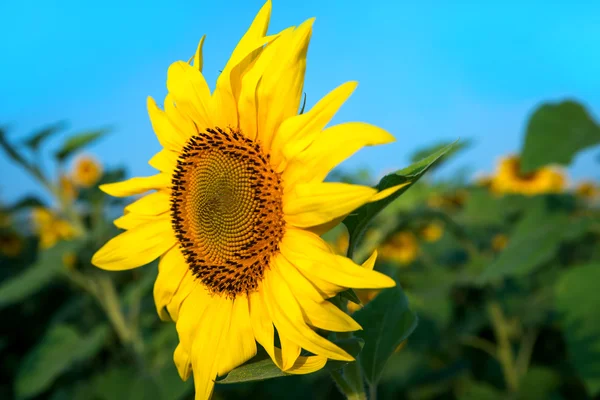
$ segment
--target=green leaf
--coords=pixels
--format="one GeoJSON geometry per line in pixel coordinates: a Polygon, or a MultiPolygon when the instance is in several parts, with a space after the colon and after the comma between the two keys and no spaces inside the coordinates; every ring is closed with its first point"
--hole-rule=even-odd
{"type": "Polygon", "coordinates": [[[498,389],[486,383],[473,381],[469,381],[467,385],[457,397],[460,400],[503,400],[507,397],[498,389]]]}
{"type": "Polygon", "coordinates": [[[34,294],[40,290],[54,279],[63,267],[62,255],[66,252],[72,251],[77,246],[77,242],[73,241],[63,241],[54,246],[53,248],[40,252],[38,259],[34,264],[26,269],[20,274],[0,284],[0,309],[12,304],[20,301],[34,294]]]}
{"type": "Polygon", "coordinates": [[[25,140],[24,143],[26,146],[33,150],[37,150],[44,140],[45,140],[52,135],[61,131],[65,129],[67,125],[65,121],[61,121],[41,129],[34,133],[25,140]]]}
{"type": "Polygon", "coordinates": [[[579,266],[573,266],[565,272],[555,286],[555,297],[556,307],[561,316],[561,320],[563,327],[562,331],[566,337],[567,346],[570,360],[578,374],[584,382],[591,397],[596,396],[600,391],[600,320],[597,315],[600,308],[600,297],[598,293],[598,282],[600,282],[600,262],[579,266]]]}
{"type": "Polygon", "coordinates": [[[393,194],[379,201],[365,204],[346,217],[342,222],[346,225],[349,233],[349,242],[348,255],[351,257],[358,241],[361,237],[369,223],[379,212],[401,195],[423,176],[424,173],[436,163],[456,145],[456,141],[416,163],[406,168],[385,176],[380,181],[375,187],[379,191],[402,184],[409,183],[393,194]]]}
{"type": "Polygon", "coordinates": [[[356,332],[356,336],[363,339],[366,343],[359,357],[359,361],[365,374],[367,381],[372,385],[376,385],[387,361],[394,353],[399,344],[407,338],[416,328],[418,320],[416,314],[409,309],[408,300],[400,287],[395,287],[383,291],[363,308],[352,315],[364,329],[356,332]]]}
{"type": "Polygon", "coordinates": [[[548,164],[555,163],[565,165],[569,165],[577,153],[586,148],[600,143],[600,127],[592,118],[584,106],[574,101],[565,101],[560,103],[549,103],[541,105],[531,116],[527,125],[524,145],[521,156],[521,166],[522,172],[527,173],[548,164]]]}
{"type": "Polygon", "coordinates": [[[29,164],[15,149],[7,140],[5,136],[5,129],[2,127],[0,127],[0,146],[7,154],[12,160],[20,164],[25,166],[29,166],[29,164]]]}
{"type": "Polygon", "coordinates": [[[54,325],[46,334],[34,349],[29,352],[19,367],[15,382],[15,391],[19,398],[30,398],[48,389],[56,379],[76,362],[93,356],[100,350],[109,332],[107,325],[98,326],[89,336],[81,336],[74,327],[67,325],[54,325]]]}
{"type": "Polygon", "coordinates": [[[568,216],[559,212],[549,212],[542,204],[533,207],[517,225],[509,238],[508,245],[500,255],[491,263],[484,270],[480,279],[480,283],[509,276],[523,276],[531,273],[544,264],[552,260],[557,253],[565,235],[565,228],[569,222],[568,216]]]}
{"type": "Polygon", "coordinates": [[[82,133],[72,136],[65,141],[60,149],[55,153],[55,157],[60,161],[64,161],[68,157],[77,151],[97,140],[109,132],[108,128],[95,131],[82,133]]]}
{"type": "Polygon", "coordinates": [[[355,293],[353,289],[348,289],[338,294],[342,300],[344,300],[352,302],[356,304],[362,304],[356,293],[355,293]]]}
{"type": "Polygon", "coordinates": [[[417,162],[436,152],[449,146],[452,146],[451,150],[447,152],[443,157],[446,158],[450,156],[471,146],[471,140],[463,140],[459,143],[456,143],[456,141],[443,141],[423,148],[416,151],[411,155],[410,160],[413,163],[417,162]]]}
{"type": "MultiPolygon", "coordinates": [[[[276,366],[270,358],[264,353],[260,353],[247,363],[233,370],[224,378],[215,382],[218,384],[227,384],[244,382],[259,381],[292,375],[284,372],[276,366]]],[[[351,339],[341,340],[334,343],[355,357],[360,353],[363,343],[362,339],[353,338],[351,339]]],[[[329,360],[325,366],[321,371],[329,371],[338,370],[344,367],[348,362],[329,360]]]]}
{"type": "Polygon", "coordinates": [[[549,368],[532,366],[534,367],[529,368],[526,375],[522,379],[519,385],[520,388],[518,398],[521,400],[545,400],[550,398],[551,394],[560,384],[560,377],[558,373],[549,368]]]}

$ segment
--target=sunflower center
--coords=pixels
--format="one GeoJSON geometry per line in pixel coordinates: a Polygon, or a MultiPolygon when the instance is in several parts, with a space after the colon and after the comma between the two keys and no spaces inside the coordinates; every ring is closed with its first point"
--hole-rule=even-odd
{"type": "Polygon", "coordinates": [[[268,155],[264,153],[259,143],[246,138],[238,130],[214,128],[198,133],[188,140],[180,155],[172,179],[171,214],[174,229],[184,256],[191,271],[211,292],[233,298],[237,295],[254,291],[263,277],[272,255],[277,252],[279,243],[283,236],[285,226],[283,217],[281,176],[271,168],[268,155]]]}

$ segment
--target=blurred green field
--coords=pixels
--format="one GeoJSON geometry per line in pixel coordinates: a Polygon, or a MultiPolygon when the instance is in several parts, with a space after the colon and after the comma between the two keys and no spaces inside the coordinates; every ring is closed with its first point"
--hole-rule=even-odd
{"type": "MultiPolygon", "coordinates": [[[[393,277],[401,288],[381,292],[361,290],[339,297],[365,329],[356,335],[365,341],[356,350],[373,399],[431,399],[600,399],[600,257],[600,190],[597,182],[571,182],[564,172],[577,153],[600,142],[600,127],[579,103],[565,102],[541,105],[529,119],[520,155],[504,155],[496,170],[484,172],[478,179],[438,178],[434,171],[451,158],[459,158],[468,141],[438,143],[414,153],[412,165],[376,182],[365,171],[335,171],[330,180],[382,185],[392,182],[411,182],[391,204],[375,204],[374,209],[361,209],[324,236],[341,255],[349,253],[360,264],[376,249],[379,255],[375,268],[393,277]]],[[[14,204],[2,204],[0,219],[0,399],[192,399],[194,381],[181,382],[172,359],[178,340],[174,324],[159,321],[151,294],[158,262],[132,271],[105,272],[90,265],[91,255],[119,231],[112,223],[127,203],[103,194],[97,185],[126,178],[126,170],[103,170],[101,161],[82,155],[86,146],[104,135],[105,131],[87,132],[69,138],[55,155],[58,173],[48,174],[37,165],[35,154],[44,151],[45,139],[60,132],[60,126],[51,126],[36,132],[24,143],[11,142],[11,132],[0,131],[0,144],[6,156],[28,171],[53,197],[53,204],[29,196],[14,204]]],[[[258,362],[245,369],[235,370],[215,388],[214,399],[279,398],[343,399],[328,373],[340,367],[330,363],[325,370],[310,375],[268,379],[270,373],[259,369],[258,362]]]]}

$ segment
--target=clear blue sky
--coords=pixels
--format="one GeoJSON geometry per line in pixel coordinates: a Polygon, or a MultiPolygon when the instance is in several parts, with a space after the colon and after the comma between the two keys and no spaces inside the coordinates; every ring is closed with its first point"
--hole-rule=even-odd
{"type": "MultiPolygon", "coordinates": [[[[600,53],[598,49],[600,2],[594,1],[488,1],[372,1],[274,0],[271,28],[272,32],[316,16],[305,84],[309,105],[343,81],[359,80],[358,89],[333,122],[360,120],[383,126],[398,137],[395,144],[359,152],[345,167],[368,166],[377,174],[406,165],[408,155],[415,149],[441,139],[472,138],[476,144],[449,167],[469,166],[476,170],[491,170],[497,156],[520,149],[524,121],[534,106],[542,101],[570,97],[582,100],[594,115],[600,115],[600,53]]],[[[12,125],[11,138],[20,139],[35,128],[60,119],[70,120],[72,132],[111,124],[117,128],[113,133],[88,150],[110,166],[127,165],[132,176],[152,173],[147,161],[159,148],[146,114],[145,97],[152,94],[160,103],[165,93],[166,70],[172,61],[190,58],[201,35],[206,34],[204,74],[213,85],[222,66],[263,2],[259,0],[165,2],[104,0],[100,2],[65,1],[45,2],[1,1],[0,50],[0,123],[12,125]]],[[[12,202],[19,194],[37,192],[34,183],[4,157],[0,156],[0,199],[12,202]]],[[[580,156],[571,172],[574,177],[600,177],[594,158],[599,152],[597,148],[580,156]]],[[[61,141],[60,136],[49,143],[56,147],[61,141]]]]}

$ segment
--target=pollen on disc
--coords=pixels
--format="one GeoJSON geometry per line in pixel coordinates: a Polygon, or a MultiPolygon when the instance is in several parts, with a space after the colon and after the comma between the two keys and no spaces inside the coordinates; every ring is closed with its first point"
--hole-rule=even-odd
{"type": "Polygon", "coordinates": [[[198,133],[188,140],[179,157],[172,179],[171,212],[172,223],[183,254],[191,271],[211,292],[233,298],[237,295],[254,291],[262,279],[272,257],[278,250],[278,245],[284,234],[285,226],[283,215],[281,176],[272,169],[268,156],[263,151],[259,143],[246,138],[239,131],[216,128],[198,133]]]}

